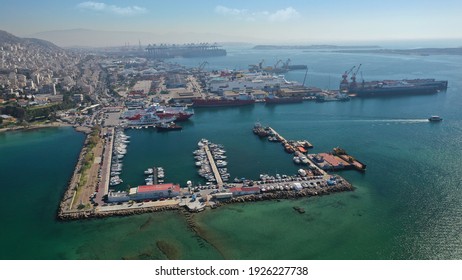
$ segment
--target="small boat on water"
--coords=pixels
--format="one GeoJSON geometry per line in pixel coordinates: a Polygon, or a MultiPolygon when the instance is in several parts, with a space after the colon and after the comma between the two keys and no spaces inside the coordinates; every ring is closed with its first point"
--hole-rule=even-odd
{"type": "Polygon", "coordinates": [[[427,119],[431,122],[439,122],[443,120],[440,116],[434,115],[429,118],[427,119]]]}
{"type": "Polygon", "coordinates": [[[175,122],[171,122],[169,123],[161,123],[157,125],[156,126],[157,131],[161,132],[166,131],[178,130],[182,130],[182,126],[180,126],[174,123],[175,122]]]}

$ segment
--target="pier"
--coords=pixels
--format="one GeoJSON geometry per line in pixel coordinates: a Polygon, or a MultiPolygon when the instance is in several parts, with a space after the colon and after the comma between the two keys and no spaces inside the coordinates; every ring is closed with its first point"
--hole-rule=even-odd
{"type": "Polygon", "coordinates": [[[153,184],[156,185],[158,184],[158,172],[157,167],[154,166],[153,169],[153,184]]]}
{"type": "Polygon", "coordinates": [[[329,176],[326,170],[333,171],[354,169],[361,172],[365,172],[366,168],[366,164],[363,163],[346,153],[346,151],[338,147],[333,149],[332,153],[307,154],[307,149],[313,148],[312,144],[306,140],[295,141],[291,140],[287,140],[271,127],[263,127],[258,123],[253,127],[253,132],[260,137],[268,137],[269,140],[273,142],[281,142],[286,152],[291,153],[295,153],[294,161],[298,164],[305,164],[309,166],[310,170],[305,171],[309,173],[313,171],[317,174],[321,174],[324,176],[329,176]]]}
{"type": "Polygon", "coordinates": [[[217,167],[214,159],[210,151],[208,144],[205,144],[203,148],[206,153],[207,157],[211,167],[219,189],[220,191],[223,187],[223,181],[217,167]]]}

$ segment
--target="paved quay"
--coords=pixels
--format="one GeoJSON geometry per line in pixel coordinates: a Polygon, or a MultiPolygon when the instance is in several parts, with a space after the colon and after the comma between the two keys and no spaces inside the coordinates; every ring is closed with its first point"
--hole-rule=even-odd
{"type": "Polygon", "coordinates": [[[100,175],[101,179],[98,186],[98,191],[96,195],[95,201],[100,205],[104,204],[103,197],[108,194],[109,188],[110,174],[110,170],[112,157],[114,138],[115,131],[114,128],[108,128],[107,130],[103,131],[108,135],[105,142],[105,146],[103,158],[101,165],[100,175]]]}

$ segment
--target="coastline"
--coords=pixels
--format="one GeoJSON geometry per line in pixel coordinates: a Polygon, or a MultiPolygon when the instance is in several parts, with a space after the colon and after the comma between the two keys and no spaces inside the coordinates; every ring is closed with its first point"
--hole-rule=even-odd
{"type": "MultiPolygon", "coordinates": [[[[25,126],[16,126],[4,128],[0,128],[0,133],[4,133],[14,131],[26,131],[39,129],[57,127],[70,127],[74,125],[72,125],[67,123],[59,122],[49,122],[51,123],[36,124],[32,124],[25,126]]],[[[85,127],[78,126],[74,129],[78,132],[88,133],[92,129],[85,127]]]]}
{"type": "Polygon", "coordinates": [[[58,122],[52,122],[50,123],[36,124],[32,124],[24,126],[17,126],[2,128],[0,128],[0,133],[5,132],[14,131],[27,130],[31,130],[45,128],[56,127],[60,127],[73,126],[71,125],[66,123],[58,122]]]}

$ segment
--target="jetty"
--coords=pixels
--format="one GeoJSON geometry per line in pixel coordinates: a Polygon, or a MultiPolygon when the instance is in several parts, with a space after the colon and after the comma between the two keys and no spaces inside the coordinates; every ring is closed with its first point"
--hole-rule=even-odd
{"type": "Polygon", "coordinates": [[[210,151],[209,144],[205,144],[203,147],[204,151],[205,151],[210,165],[216,181],[217,185],[219,189],[222,189],[223,185],[223,181],[221,176],[218,170],[217,166],[213,157],[210,151]]]}
{"type": "Polygon", "coordinates": [[[285,151],[290,154],[295,153],[295,155],[293,159],[296,164],[307,164],[310,170],[304,170],[305,173],[314,173],[314,175],[321,174],[324,176],[328,175],[327,171],[347,170],[354,169],[361,172],[365,172],[367,165],[361,162],[350,155],[343,149],[338,147],[333,149],[334,150],[330,153],[307,154],[307,150],[313,148],[313,146],[308,140],[288,140],[278,133],[276,130],[269,126],[264,128],[260,123],[256,123],[253,129],[253,132],[260,137],[268,137],[269,141],[274,142],[280,142],[284,148],[285,151]]]}

